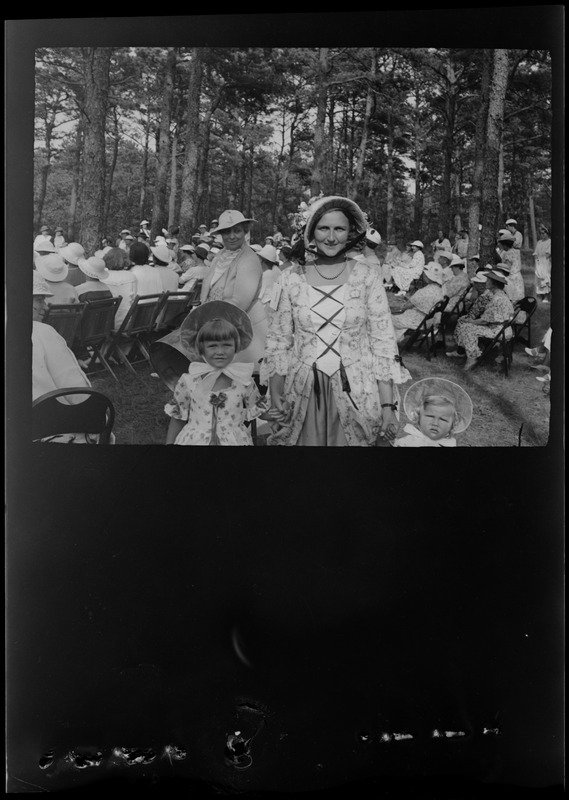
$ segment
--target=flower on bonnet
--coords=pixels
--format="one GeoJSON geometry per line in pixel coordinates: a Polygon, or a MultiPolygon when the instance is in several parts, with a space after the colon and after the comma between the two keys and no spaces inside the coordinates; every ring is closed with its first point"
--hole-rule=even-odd
{"type": "Polygon", "coordinates": [[[309,217],[312,205],[315,201],[319,200],[325,195],[321,191],[320,194],[309,198],[308,201],[301,201],[295,214],[291,213],[287,215],[291,226],[293,228],[299,233],[303,231],[309,217]]]}

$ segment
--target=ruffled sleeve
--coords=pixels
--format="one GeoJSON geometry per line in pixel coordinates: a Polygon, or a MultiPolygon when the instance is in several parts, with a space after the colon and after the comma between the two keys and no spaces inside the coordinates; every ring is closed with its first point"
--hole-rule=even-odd
{"type": "Polygon", "coordinates": [[[167,415],[173,418],[185,421],[188,421],[191,401],[186,379],[187,375],[182,375],[175,387],[171,401],[165,405],[164,410],[167,415]]]}
{"type": "Polygon", "coordinates": [[[379,273],[375,270],[369,290],[367,301],[367,317],[366,324],[371,345],[373,370],[374,376],[377,380],[386,381],[393,380],[394,383],[404,383],[412,377],[403,365],[400,357],[387,296],[379,273]]]}
{"type": "Polygon", "coordinates": [[[264,356],[260,370],[260,382],[265,384],[269,378],[276,374],[285,376],[288,372],[290,355],[293,344],[293,335],[294,327],[290,294],[291,280],[294,280],[293,273],[283,273],[280,283],[281,289],[278,305],[272,317],[266,339],[264,356]]]}

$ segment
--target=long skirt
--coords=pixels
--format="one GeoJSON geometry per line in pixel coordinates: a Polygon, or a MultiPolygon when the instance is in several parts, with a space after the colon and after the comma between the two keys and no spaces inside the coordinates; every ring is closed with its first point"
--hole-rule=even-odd
{"type": "MultiPolygon", "coordinates": [[[[463,347],[468,358],[477,358],[482,355],[482,351],[479,345],[479,338],[493,338],[499,331],[502,325],[498,324],[489,326],[480,326],[465,318],[459,318],[455,328],[454,335],[457,345],[463,347]]],[[[511,338],[512,334],[510,328],[506,332],[506,339],[511,338]]]]}
{"type": "Polygon", "coordinates": [[[319,397],[313,388],[309,400],[303,426],[296,444],[302,446],[349,446],[341,424],[335,400],[331,382],[329,376],[317,370],[319,386],[319,397]]]}

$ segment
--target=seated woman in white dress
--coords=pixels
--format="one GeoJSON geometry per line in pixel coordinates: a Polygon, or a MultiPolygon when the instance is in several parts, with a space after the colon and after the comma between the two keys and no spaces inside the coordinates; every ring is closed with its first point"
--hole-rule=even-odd
{"type": "MultiPolygon", "coordinates": [[[[439,264],[432,262],[424,268],[424,278],[428,284],[414,292],[397,311],[392,311],[393,319],[393,324],[398,342],[404,338],[407,331],[416,329],[421,323],[435,304],[444,298],[442,286],[443,278],[443,270],[439,264]]],[[[440,321],[434,318],[430,324],[440,321]]]]}
{"type": "Polygon", "coordinates": [[[423,251],[423,243],[419,240],[413,240],[409,245],[411,256],[410,261],[401,262],[399,266],[392,268],[391,273],[392,280],[398,289],[398,294],[405,294],[409,289],[413,281],[422,275],[425,264],[425,259],[423,251]]]}

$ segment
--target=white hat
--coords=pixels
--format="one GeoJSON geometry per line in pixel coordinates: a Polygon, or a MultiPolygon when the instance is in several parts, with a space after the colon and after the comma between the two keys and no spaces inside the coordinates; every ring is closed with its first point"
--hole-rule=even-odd
{"type": "Polygon", "coordinates": [[[104,280],[108,278],[110,274],[110,272],[102,258],[94,256],[87,259],[79,259],[78,266],[85,275],[96,280],[104,280]]]}
{"type": "Polygon", "coordinates": [[[471,282],[478,283],[485,283],[486,281],[486,274],[484,271],[480,271],[471,277],[471,282]]]}
{"type": "Polygon", "coordinates": [[[480,255],[478,254],[476,254],[469,257],[471,258],[469,259],[474,260],[480,260],[480,255]]]}
{"type": "Polygon", "coordinates": [[[410,246],[414,246],[423,249],[424,247],[423,243],[419,240],[415,240],[411,242],[410,241],[410,246]]]}
{"type": "Polygon", "coordinates": [[[279,265],[279,260],[277,254],[276,248],[272,245],[264,245],[258,252],[258,256],[274,265],[279,265]]]}
{"type": "Polygon", "coordinates": [[[53,243],[48,239],[40,241],[34,245],[34,252],[44,252],[55,253],[55,247],[53,243]]]}
{"type": "Polygon", "coordinates": [[[167,263],[171,262],[171,251],[166,244],[160,243],[153,247],[151,245],[150,249],[155,258],[162,262],[167,263]]]}
{"type": "Polygon", "coordinates": [[[68,266],[60,256],[56,253],[43,256],[37,257],[36,267],[37,271],[48,281],[57,282],[64,281],[68,274],[68,266]]]}
{"type": "Polygon", "coordinates": [[[443,270],[440,264],[435,262],[431,262],[424,267],[424,274],[429,278],[438,284],[442,285],[443,281],[443,270]]]}
{"type": "Polygon", "coordinates": [[[79,259],[84,258],[85,254],[83,246],[79,243],[75,242],[71,242],[59,251],[59,255],[64,259],[75,266],[77,266],[79,259]]]}
{"type": "Polygon", "coordinates": [[[375,229],[371,228],[366,231],[366,240],[374,243],[378,245],[381,243],[381,236],[375,229]]]}
{"type": "Polygon", "coordinates": [[[186,244],[181,246],[180,250],[183,251],[193,253],[195,252],[195,247],[190,244],[186,244]]]}
{"type": "Polygon", "coordinates": [[[505,224],[508,225],[513,225],[517,226],[518,225],[517,220],[511,218],[507,220],[506,220],[505,224]]]}
{"type": "Polygon", "coordinates": [[[327,213],[334,210],[347,211],[353,220],[355,228],[355,238],[363,239],[368,228],[368,222],[363,212],[356,202],[348,198],[337,195],[320,197],[309,206],[309,212],[304,231],[304,243],[307,249],[310,248],[314,234],[314,230],[319,220],[327,213]]]}
{"type": "Polygon", "coordinates": [[[262,249],[261,245],[257,244],[252,244],[251,247],[254,251],[255,250],[258,254],[262,249]]]}
{"type": "Polygon", "coordinates": [[[452,256],[451,262],[449,266],[452,267],[456,266],[464,268],[465,264],[464,260],[454,253],[452,256]]]}
{"type": "Polygon", "coordinates": [[[202,228],[203,228],[207,230],[207,226],[203,223],[199,225],[200,230],[202,228]]]}
{"type": "Polygon", "coordinates": [[[514,242],[515,240],[514,236],[509,233],[505,233],[498,236],[498,242],[508,241],[509,242],[514,242]]]}
{"type": "Polygon", "coordinates": [[[436,256],[438,260],[442,257],[446,259],[451,263],[454,256],[454,254],[450,251],[439,251],[436,256]]]}
{"type": "Polygon", "coordinates": [[[124,229],[120,231],[121,235],[126,234],[130,234],[130,230],[126,229],[124,229]]]}
{"type": "Polygon", "coordinates": [[[225,210],[220,216],[218,224],[216,228],[212,229],[211,233],[214,234],[231,228],[238,224],[257,221],[252,218],[246,218],[239,210],[225,210]]]}
{"type": "Polygon", "coordinates": [[[53,292],[49,289],[48,285],[41,275],[35,269],[33,272],[33,296],[53,296],[53,292]]]}
{"type": "Polygon", "coordinates": [[[151,223],[147,220],[142,220],[140,224],[141,226],[144,225],[148,225],[151,223]]]}
{"type": "Polygon", "coordinates": [[[126,239],[124,240],[134,240],[134,237],[129,233],[130,234],[126,234],[124,238],[126,239]]]}

